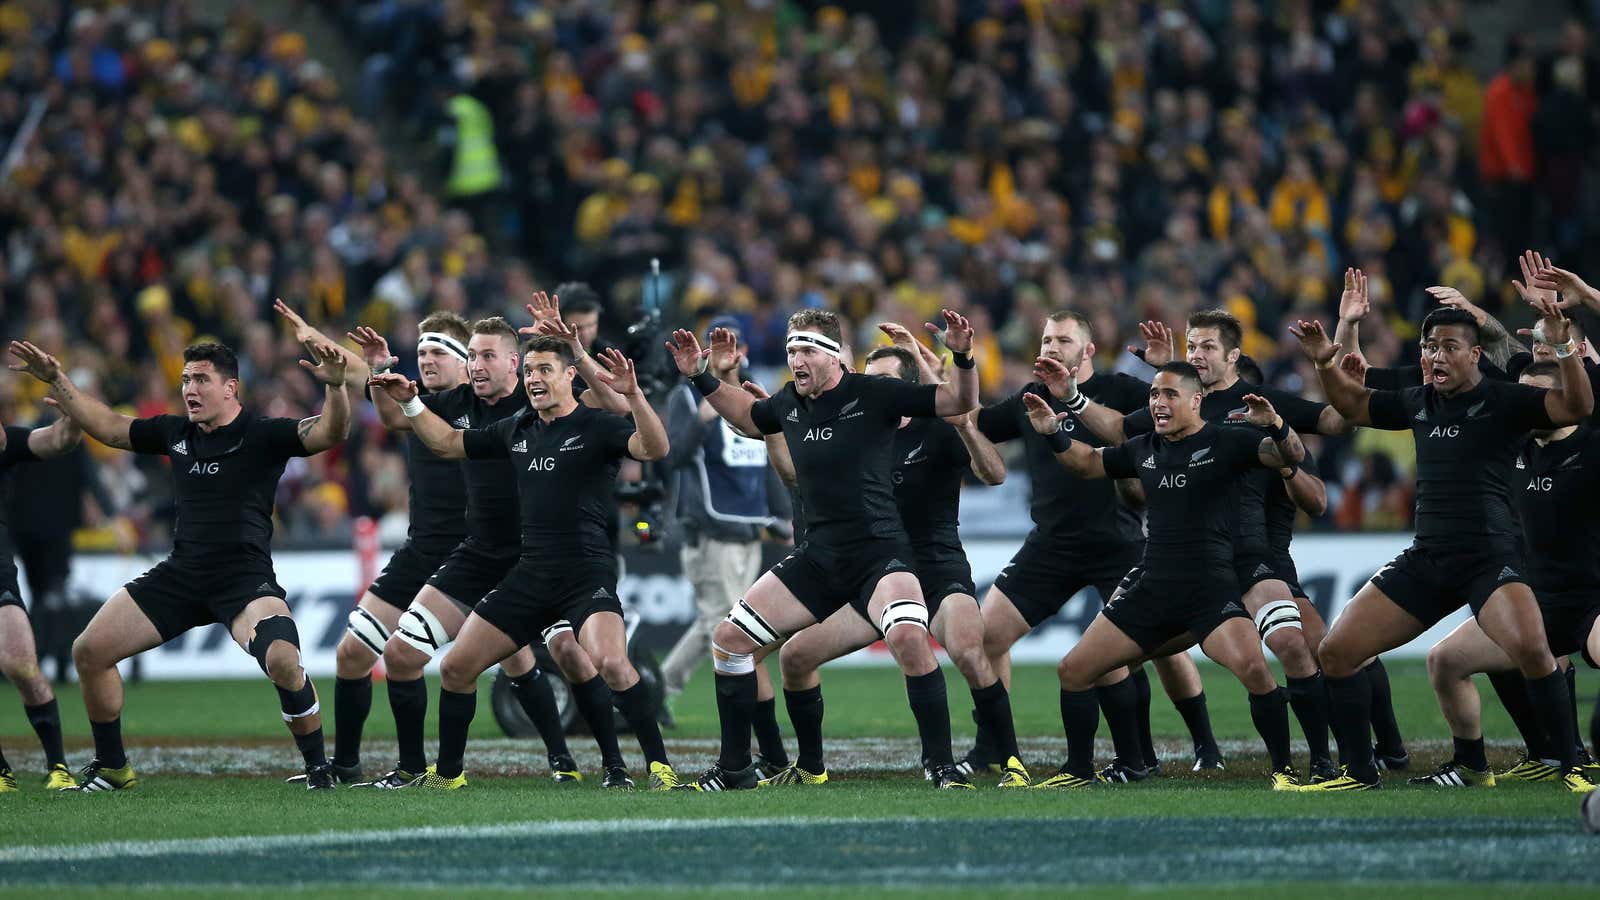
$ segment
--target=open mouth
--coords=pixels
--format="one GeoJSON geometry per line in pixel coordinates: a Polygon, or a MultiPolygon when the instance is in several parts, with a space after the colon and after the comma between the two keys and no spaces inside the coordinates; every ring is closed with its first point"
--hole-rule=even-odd
{"type": "Polygon", "coordinates": [[[810,378],[809,372],[802,371],[794,373],[794,379],[797,385],[805,385],[809,384],[810,378]]]}
{"type": "Polygon", "coordinates": [[[202,405],[197,399],[186,399],[186,410],[191,413],[201,411],[202,405]]]}
{"type": "Polygon", "coordinates": [[[536,400],[544,398],[548,396],[548,390],[543,387],[533,387],[529,388],[529,398],[536,400]]]}
{"type": "Polygon", "coordinates": [[[1171,423],[1171,414],[1163,412],[1152,413],[1152,418],[1157,428],[1171,423]]]}
{"type": "Polygon", "coordinates": [[[481,376],[473,376],[471,379],[471,383],[476,387],[487,387],[491,380],[485,375],[481,376]]]}

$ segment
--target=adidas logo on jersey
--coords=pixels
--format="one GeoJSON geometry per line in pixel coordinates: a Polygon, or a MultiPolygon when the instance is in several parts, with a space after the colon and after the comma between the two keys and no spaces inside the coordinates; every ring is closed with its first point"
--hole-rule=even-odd
{"type": "Polygon", "coordinates": [[[1224,605],[1221,610],[1222,613],[1242,613],[1244,611],[1237,602],[1230,601],[1224,605]]]}
{"type": "Polygon", "coordinates": [[[1520,455],[1515,459],[1515,469],[1525,469],[1526,467],[1524,456],[1520,455]]]}
{"type": "Polygon", "coordinates": [[[610,595],[609,591],[603,587],[598,589],[591,595],[592,599],[609,599],[610,595]]]}
{"type": "Polygon", "coordinates": [[[1414,420],[1424,422],[1428,421],[1427,415],[1425,410],[1419,410],[1414,417],[1414,420]]]}
{"type": "Polygon", "coordinates": [[[1520,579],[1521,576],[1513,569],[1509,566],[1502,567],[1502,569],[1498,577],[1500,579],[1520,579]]]}
{"type": "Polygon", "coordinates": [[[454,420],[451,424],[458,429],[469,429],[471,426],[468,416],[463,415],[454,420]]]}
{"type": "Polygon", "coordinates": [[[1144,468],[1151,469],[1155,469],[1156,465],[1153,457],[1147,457],[1141,465],[1144,468]]]}
{"type": "Polygon", "coordinates": [[[274,592],[274,586],[269,582],[263,582],[257,589],[258,593],[264,595],[269,594],[274,592]]]}
{"type": "Polygon", "coordinates": [[[791,409],[786,417],[786,420],[792,422],[798,422],[800,421],[797,410],[791,409]]]}
{"type": "Polygon", "coordinates": [[[511,452],[524,453],[528,452],[527,441],[523,440],[518,442],[511,447],[511,452]]]}
{"type": "Polygon", "coordinates": [[[1261,577],[1271,574],[1271,569],[1263,563],[1259,563],[1253,573],[1253,577],[1261,577]]]}
{"type": "Polygon", "coordinates": [[[174,454],[185,455],[188,453],[185,439],[171,445],[171,450],[174,454]]]}

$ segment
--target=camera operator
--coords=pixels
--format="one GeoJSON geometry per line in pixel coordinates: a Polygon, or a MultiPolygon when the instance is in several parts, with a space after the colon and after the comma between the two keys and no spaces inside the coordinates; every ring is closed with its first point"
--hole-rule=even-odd
{"type": "MultiPolygon", "coordinates": [[[[669,394],[666,417],[670,448],[665,465],[676,486],[676,522],[683,532],[682,567],[695,592],[696,618],[662,664],[662,675],[668,698],[681,693],[692,672],[707,658],[712,630],[728,613],[738,596],[761,573],[761,540],[766,529],[783,534],[790,513],[788,492],[767,463],[767,450],[763,439],[746,437],[733,430],[689,384],[680,382],[669,394]]],[[[711,372],[734,388],[742,384],[741,366],[749,349],[740,335],[739,354],[728,360],[710,359],[711,372]]],[[[711,331],[719,327],[740,333],[739,321],[727,315],[714,318],[705,332],[709,343],[711,331]]],[[[771,696],[771,686],[762,683],[759,696],[771,696]]],[[[769,679],[764,667],[757,667],[758,680],[769,679]]]]}

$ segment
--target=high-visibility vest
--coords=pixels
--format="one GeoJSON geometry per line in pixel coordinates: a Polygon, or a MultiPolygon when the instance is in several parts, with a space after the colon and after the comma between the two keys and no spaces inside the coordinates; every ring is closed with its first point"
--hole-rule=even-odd
{"type": "Polygon", "coordinates": [[[454,197],[472,196],[494,190],[500,186],[501,174],[490,113],[482,103],[469,95],[461,94],[450,99],[448,108],[456,123],[456,142],[451,172],[447,184],[447,192],[454,197]]]}

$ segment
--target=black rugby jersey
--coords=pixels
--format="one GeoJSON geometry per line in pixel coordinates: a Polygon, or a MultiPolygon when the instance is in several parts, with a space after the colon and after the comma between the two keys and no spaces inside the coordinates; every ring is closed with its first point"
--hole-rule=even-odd
{"type": "Polygon", "coordinates": [[[969,452],[955,428],[941,419],[915,418],[895,433],[891,475],[897,507],[920,567],[924,562],[964,560],[958,529],[961,483],[971,461],[969,452]]]}
{"type": "MultiPolygon", "coordinates": [[[[991,441],[1000,443],[1021,438],[1031,485],[1030,513],[1035,526],[1026,540],[1053,549],[1111,548],[1138,541],[1142,536],[1138,516],[1120,505],[1111,481],[1082,479],[1061,467],[1045,437],[1038,434],[1029,421],[1021,394],[1031,392],[1046,400],[1057,413],[1067,411],[1065,403],[1056,400],[1043,383],[1031,383],[998,404],[979,410],[977,428],[991,441]]],[[[1150,384],[1123,373],[1100,373],[1079,384],[1080,392],[1101,405],[1126,414],[1146,408],[1150,384]]],[[[1074,416],[1069,414],[1062,427],[1075,439],[1095,448],[1106,445],[1074,416]]]]}
{"type": "Polygon", "coordinates": [[[1585,424],[1563,440],[1543,445],[1529,437],[1514,460],[1511,483],[1522,528],[1530,584],[1538,594],[1583,592],[1600,594],[1600,515],[1596,515],[1596,505],[1600,500],[1600,432],[1585,424]]]}
{"type": "Polygon", "coordinates": [[[1147,540],[1142,566],[1152,575],[1168,578],[1202,578],[1230,572],[1233,558],[1232,517],[1236,484],[1245,473],[1264,468],[1258,454],[1263,438],[1257,430],[1207,424],[1194,434],[1175,442],[1149,432],[1102,451],[1103,466],[1110,478],[1139,478],[1147,498],[1147,540]]]}
{"type": "Polygon", "coordinates": [[[1544,390],[1521,384],[1485,379],[1472,389],[1443,398],[1432,385],[1419,385],[1396,392],[1376,391],[1369,396],[1369,413],[1373,427],[1388,430],[1412,430],[1416,447],[1416,541],[1417,545],[1464,545],[1475,549],[1514,550],[1517,538],[1509,503],[1510,471],[1529,430],[1554,428],[1545,409],[1544,390]]]}
{"type": "MultiPolygon", "coordinates": [[[[1298,507],[1290,496],[1285,480],[1272,470],[1273,479],[1267,487],[1265,513],[1268,545],[1275,554],[1288,555],[1292,542],[1294,525],[1298,515],[1298,507]]],[[[1299,468],[1314,475],[1320,475],[1314,456],[1308,450],[1299,468]]]]}
{"type": "Polygon", "coordinates": [[[890,474],[895,435],[902,417],[934,417],[937,386],[913,384],[902,379],[845,372],[838,385],[816,398],[802,398],[791,383],[769,399],[755,401],[750,412],[753,424],[764,434],[784,433],[793,460],[805,516],[807,541],[847,550],[853,542],[906,536],[897,511],[890,474]]]}
{"type": "Polygon", "coordinates": [[[430,546],[453,545],[460,542],[466,532],[467,496],[462,465],[459,460],[443,458],[433,453],[413,431],[406,434],[409,524],[407,536],[410,542],[430,546]]]}
{"type": "MultiPolygon", "coordinates": [[[[30,449],[28,444],[32,429],[18,426],[5,426],[4,430],[6,441],[5,449],[0,452],[0,491],[8,490],[11,471],[18,464],[39,459],[30,449]]],[[[10,537],[9,524],[5,508],[8,504],[0,502],[0,567],[10,561],[13,553],[13,544],[10,537]]]]}
{"type": "Polygon", "coordinates": [[[299,419],[261,417],[246,409],[227,425],[205,433],[185,416],[163,415],[131,421],[129,428],[130,447],[137,453],[169,456],[175,486],[176,518],[173,537],[175,556],[190,550],[243,546],[265,555],[270,552],[274,495],[289,458],[309,455],[298,434],[299,419]]]}
{"type": "MultiPolygon", "coordinates": [[[[519,526],[519,514],[516,490],[517,474],[505,459],[481,459],[455,463],[462,471],[465,494],[465,534],[494,547],[514,546],[519,526]]],[[[421,396],[422,401],[430,410],[459,430],[486,428],[530,408],[526,393],[520,383],[510,395],[493,403],[488,403],[477,397],[469,383],[437,393],[421,396]]]]}
{"type": "Polygon", "coordinates": [[[515,472],[515,497],[521,497],[519,514],[522,558],[545,564],[562,564],[579,560],[614,563],[615,553],[611,539],[615,518],[612,501],[615,480],[635,427],[630,419],[579,404],[573,412],[546,424],[532,408],[483,428],[464,431],[463,446],[469,460],[498,460],[515,472]]]}

